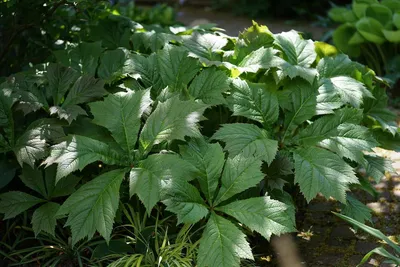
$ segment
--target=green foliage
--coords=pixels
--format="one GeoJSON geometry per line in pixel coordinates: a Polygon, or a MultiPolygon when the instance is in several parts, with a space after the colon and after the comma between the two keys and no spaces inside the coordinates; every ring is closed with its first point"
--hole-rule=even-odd
{"type": "MultiPolygon", "coordinates": [[[[120,225],[137,220],[127,215],[126,204],[138,199],[143,218],[151,218],[156,210],[162,226],[170,213],[174,223],[196,227],[195,243],[188,242],[189,228],[182,232],[182,244],[165,234],[161,249],[119,254],[116,266],[133,262],[151,264],[165,259],[167,263],[182,260],[182,266],[190,266],[196,257],[198,266],[239,266],[241,259],[254,260],[251,245],[245,236],[253,231],[269,240],[271,236],[295,231],[295,199],[288,192],[300,191],[308,202],[319,193],[342,202],[347,214],[359,220],[369,219],[368,210],[353,198],[346,197],[354,185],[369,191],[368,182],[356,172],[362,167],[378,182],[391,163],[374,155],[372,149],[382,143],[385,147],[396,146],[398,138],[395,116],[386,107],[387,98],[380,79],[368,68],[352,61],[344,54],[326,55],[322,45],[306,40],[295,31],[273,34],[265,27],[255,23],[237,37],[229,37],[210,27],[189,28],[177,26],[141,25],[110,10],[95,20],[87,40],[69,44],[62,50],[55,51],[53,61],[7,77],[0,86],[0,131],[1,165],[8,183],[0,197],[0,211],[6,219],[23,214],[31,220],[35,235],[57,235],[56,229],[62,224],[72,231],[69,247],[76,248],[100,234],[111,252],[120,225]],[[11,177],[18,175],[24,186],[14,190],[21,182],[11,177]],[[168,240],[175,240],[176,244],[165,245],[168,240]],[[150,37],[155,33],[164,35],[150,37]]],[[[133,230],[135,239],[141,231],[133,230]]]]}
{"type": "Polygon", "coordinates": [[[381,76],[386,75],[393,83],[400,78],[399,73],[400,71],[398,63],[395,69],[391,68],[392,62],[397,62],[399,57],[400,37],[400,25],[399,21],[400,15],[400,1],[396,0],[376,1],[353,0],[352,6],[348,8],[340,7],[335,7],[330,10],[328,14],[331,19],[336,22],[343,23],[333,32],[333,40],[338,49],[352,57],[368,65],[381,76]]]}

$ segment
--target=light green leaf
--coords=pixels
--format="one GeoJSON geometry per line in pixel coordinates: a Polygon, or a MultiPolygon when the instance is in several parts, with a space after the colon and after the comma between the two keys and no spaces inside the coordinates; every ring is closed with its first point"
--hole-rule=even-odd
{"type": "Polygon", "coordinates": [[[273,34],[271,32],[268,27],[264,25],[260,26],[254,21],[252,21],[252,26],[248,28],[243,32],[239,34],[239,40],[237,40],[235,47],[235,56],[238,62],[242,61],[244,57],[245,57],[252,52],[262,47],[272,47],[274,40],[273,34]]]}
{"type": "Polygon", "coordinates": [[[387,40],[390,42],[395,43],[400,43],[400,30],[393,31],[391,30],[382,30],[382,32],[387,40]]]}
{"type": "Polygon", "coordinates": [[[285,61],[279,66],[282,72],[285,76],[289,76],[292,80],[295,77],[299,76],[306,80],[310,83],[312,83],[317,75],[318,74],[315,69],[311,68],[310,67],[316,59],[317,55],[315,49],[314,43],[310,40],[303,40],[299,34],[293,30],[288,32],[284,32],[280,34],[275,35],[275,43],[283,52],[285,61]]]}
{"type": "Polygon", "coordinates": [[[315,84],[311,85],[306,81],[300,78],[297,78],[285,84],[283,92],[287,91],[289,95],[286,97],[285,101],[289,102],[286,108],[289,108],[289,112],[286,113],[285,120],[285,126],[289,132],[305,121],[312,118],[316,113],[316,106],[317,90],[315,84]]]}
{"type": "Polygon", "coordinates": [[[53,236],[55,236],[55,228],[57,223],[56,220],[56,214],[60,207],[60,205],[56,203],[52,202],[49,202],[45,204],[36,209],[32,217],[32,227],[36,237],[41,233],[39,232],[44,232],[48,233],[53,236]]]}
{"type": "Polygon", "coordinates": [[[113,82],[125,74],[123,69],[128,58],[128,54],[129,54],[128,50],[121,48],[117,48],[119,49],[105,51],[100,58],[100,63],[98,69],[98,77],[105,80],[109,83],[113,82]]]}
{"type": "Polygon", "coordinates": [[[163,190],[166,190],[166,199],[162,202],[167,206],[167,210],[177,214],[178,224],[182,223],[195,224],[203,218],[207,216],[209,212],[208,208],[205,204],[205,202],[200,195],[199,191],[194,186],[190,184],[185,181],[179,182],[172,183],[167,187],[163,190]]]}
{"type": "Polygon", "coordinates": [[[240,258],[249,259],[254,259],[249,244],[246,240],[246,236],[232,223],[228,220],[222,217],[212,213],[210,218],[207,224],[201,239],[198,254],[198,267],[205,267],[213,266],[224,267],[240,267],[240,258]]]}
{"type": "Polygon", "coordinates": [[[137,91],[119,92],[115,94],[111,94],[106,97],[104,101],[91,103],[89,105],[94,118],[93,122],[108,129],[118,144],[129,154],[129,158],[132,160],[136,142],[138,138],[138,134],[141,124],[141,117],[146,109],[150,106],[152,102],[150,98],[150,90],[143,91],[137,91]]]}
{"type": "Polygon", "coordinates": [[[238,69],[241,73],[245,72],[252,73],[257,73],[261,69],[267,69],[278,66],[282,65],[285,61],[275,55],[278,51],[271,48],[266,48],[262,47],[247,55],[240,63],[238,69]]]}
{"type": "Polygon", "coordinates": [[[223,52],[222,48],[228,43],[228,39],[224,37],[213,34],[203,34],[196,32],[188,36],[184,36],[184,40],[183,44],[187,49],[189,53],[189,56],[194,57],[200,57],[205,58],[209,60],[216,60],[220,59],[219,53],[223,52]]]}
{"type": "Polygon", "coordinates": [[[284,233],[292,232],[296,231],[291,220],[284,212],[289,207],[280,201],[274,200],[267,196],[263,197],[251,198],[248,199],[236,201],[224,206],[215,209],[223,212],[233,217],[254,231],[259,233],[269,241],[273,234],[278,236],[284,233]]]}
{"type": "Polygon", "coordinates": [[[383,44],[386,40],[382,32],[384,28],[382,24],[377,20],[373,18],[367,17],[362,17],[356,24],[357,31],[367,40],[373,43],[378,44],[383,44]]]}
{"type": "Polygon", "coordinates": [[[194,77],[200,69],[199,64],[197,60],[188,56],[188,52],[182,48],[177,46],[168,46],[163,47],[165,48],[158,53],[158,60],[159,72],[163,82],[166,87],[167,85],[172,92],[180,92],[186,89],[189,83],[194,77]]]}
{"type": "Polygon", "coordinates": [[[366,167],[366,174],[371,177],[372,177],[378,184],[385,175],[386,171],[394,173],[396,173],[396,170],[394,169],[392,160],[377,156],[368,155],[364,155],[367,162],[366,167]]]}
{"type": "Polygon", "coordinates": [[[373,18],[380,22],[382,25],[386,25],[387,23],[391,22],[392,18],[392,12],[389,8],[384,5],[380,4],[373,4],[369,6],[368,6],[365,12],[366,16],[366,17],[373,18]]]}
{"type": "Polygon", "coordinates": [[[212,203],[215,193],[217,189],[220,176],[225,162],[224,153],[221,146],[218,144],[207,144],[204,140],[200,139],[196,139],[189,142],[187,146],[180,146],[180,153],[183,159],[193,165],[197,170],[197,180],[199,181],[200,187],[205,196],[209,203],[212,203]]]}
{"type": "Polygon", "coordinates": [[[266,125],[275,123],[278,119],[279,111],[278,99],[275,91],[270,89],[272,85],[267,86],[264,84],[258,83],[251,83],[240,79],[236,79],[231,83],[232,91],[231,96],[227,99],[234,116],[243,116],[253,120],[257,121],[266,125]]]}
{"type": "Polygon", "coordinates": [[[342,206],[342,212],[343,214],[352,218],[362,223],[369,221],[371,222],[372,217],[371,213],[371,209],[365,205],[355,198],[354,199],[351,195],[347,195],[347,200],[346,204],[342,206]]]}
{"type": "Polygon", "coordinates": [[[359,183],[357,178],[352,168],[337,155],[324,149],[316,147],[299,148],[294,152],[295,168],[295,183],[298,183],[301,191],[309,203],[318,193],[322,193],[326,198],[333,197],[342,203],[346,203],[346,191],[349,190],[349,184],[355,184],[359,183]]]}
{"type": "Polygon", "coordinates": [[[364,84],[358,81],[353,78],[346,76],[337,76],[330,78],[324,78],[320,80],[319,85],[320,86],[319,90],[325,93],[329,93],[333,95],[339,95],[341,100],[342,100],[343,104],[348,103],[357,108],[363,103],[363,97],[373,97],[370,91],[366,89],[364,84]]]}
{"type": "Polygon", "coordinates": [[[359,45],[351,45],[349,42],[354,36],[357,32],[357,30],[353,24],[347,23],[339,26],[333,33],[333,41],[335,45],[342,52],[349,55],[349,56],[356,57],[360,56],[361,50],[359,45]]]}
{"type": "Polygon", "coordinates": [[[338,126],[344,123],[360,124],[363,117],[362,110],[351,108],[345,108],[338,110],[333,114],[324,116],[318,119],[311,124],[307,126],[304,130],[300,132],[299,136],[299,140],[301,144],[306,145],[314,145],[323,140],[332,136],[337,136],[338,132],[338,126]]]}
{"type": "Polygon", "coordinates": [[[369,5],[373,4],[377,4],[380,3],[376,0],[354,0],[352,3],[352,8],[354,12],[358,18],[361,18],[365,16],[365,12],[369,5]]]}
{"type": "Polygon", "coordinates": [[[398,28],[396,29],[400,29],[400,13],[399,11],[393,15],[393,21],[394,25],[398,28]]]}
{"type": "Polygon", "coordinates": [[[54,106],[60,105],[65,95],[68,91],[72,85],[79,77],[79,73],[75,70],[69,67],[65,67],[59,64],[50,63],[47,69],[46,76],[49,82],[48,89],[47,87],[48,94],[52,96],[54,106]]]}
{"type": "Polygon", "coordinates": [[[311,40],[306,40],[302,39],[300,35],[296,31],[292,30],[292,31],[280,33],[281,34],[275,34],[275,44],[283,51],[285,56],[285,60],[292,65],[297,65],[305,67],[310,67],[316,59],[316,54],[314,44],[311,40]]]}
{"type": "Polygon", "coordinates": [[[0,213],[4,213],[4,220],[12,218],[27,210],[37,204],[44,202],[44,200],[23,192],[15,191],[11,191],[6,193],[0,194],[0,213]]]}
{"type": "Polygon", "coordinates": [[[124,169],[117,169],[103,174],[86,183],[82,186],[65,201],[58,211],[57,215],[61,215],[68,214],[68,219],[65,226],[70,226],[72,231],[72,244],[74,245],[80,240],[86,238],[91,239],[97,230],[109,243],[111,233],[113,229],[114,218],[118,207],[119,199],[119,189],[126,172],[124,169]]]}
{"type": "Polygon", "coordinates": [[[350,159],[361,164],[365,164],[365,161],[363,151],[372,151],[372,148],[379,146],[377,142],[373,137],[371,133],[368,128],[358,125],[345,123],[338,126],[336,135],[326,139],[322,140],[318,145],[334,152],[340,156],[350,159]]]}
{"type": "Polygon", "coordinates": [[[216,139],[225,142],[225,148],[229,153],[229,157],[234,157],[239,154],[244,157],[252,157],[263,160],[269,164],[274,160],[278,149],[278,142],[269,138],[268,132],[252,124],[237,123],[233,124],[223,124],[221,128],[212,136],[212,139],[216,139]]]}
{"type": "Polygon", "coordinates": [[[170,154],[153,154],[146,159],[140,162],[139,165],[131,169],[130,176],[130,196],[136,193],[143,203],[149,215],[154,206],[161,198],[161,193],[162,189],[168,187],[169,184],[174,182],[174,180],[181,181],[187,181],[195,178],[194,173],[195,171],[192,165],[182,160],[178,155],[170,154]]]}
{"type": "Polygon", "coordinates": [[[67,140],[59,144],[52,146],[50,156],[42,163],[49,167],[51,164],[58,163],[57,168],[56,183],[62,178],[77,170],[81,170],[89,164],[99,160],[110,165],[127,165],[123,155],[120,155],[117,151],[113,150],[110,146],[102,142],[87,137],[76,135],[69,136],[67,140]]]}
{"type": "Polygon", "coordinates": [[[328,15],[330,18],[336,22],[344,23],[349,22],[353,22],[357,21],[357,17],[355,15],[352,10],[345,7],[333,7],[333,8],[329,10],[328,15]]]}
{"type": "Polygon", "coordinates": [[[190,95],[196,99],[201,99],[204,103],[212,105],[216,105],[225,103],[225,100],[222,94],[223,93],[229,90],[229,86],[230,82],[228,77],[224,71],[218,71],[215,67],[211,67],[203,70],[192,82],[188,90],[190,95]]]}
{"type": "Polygon", "coordinates": [[[140,134],[140,144],[143,151],[150,151],[151,147],[164,141],[179,140],[184,140],[184,136],[197,137],[201,136],[197,124],[202,119],[202,115],[206,107],[206,105],[193,101],[181,101],[176,95],[163,103],[158,103],[156,108],[147,120],[140,134]]]}
{"type": "Polygon", "coordinates": [[[219,192],[214,202],[215,206],[222,202],[245,190],[254,186],[260,182],[264,177],[264,175],[261,171],[261,167],[262,161],[256,159],[252,157],[245,157],[241,155],[237,155],[236,157],[227,159],[222,175],[221,182],[221,187],[219,192]]]}
{"type": "Polygon", "coordinates": [[[94,77],[84,75],[79,78],[74,84],[70,90],[65,100],[62,105],[63,109],[64,108],[71,105],[75,105],[87,102],[101,97],[107,93],[104,88],[104,82],[101,80],[93,78],[94,77]]]}
{"type": "Polygon", "coordinates": [[[39,119],[41,120],[34,121],[28,128],[17,140],[13,150],[18,161],[21,166],[25,163],[30,165],[33,168],[36,161],[43,158],[47,155],[48,150],[48,146],[47,141],[56,140],[64,136],[63,130],[60,124],[58,124],[56,120],[50,119],[39,119]]]}

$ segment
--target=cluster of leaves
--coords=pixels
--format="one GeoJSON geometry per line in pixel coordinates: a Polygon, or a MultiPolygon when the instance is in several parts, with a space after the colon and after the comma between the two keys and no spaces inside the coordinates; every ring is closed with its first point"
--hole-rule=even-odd
{"type": "Polygon", "coordinates": [[[382,82],[371,69],[352,61],[344,54],[331,54],[332,48],[326,44],[305,40],[295,31],[272,34],[267,27],[255,23],[237,37],[228,36],[209,25],[197,28],[148,26],[138,24],[123,16],[111,14],[99,20],[97,27],[91,31],[90,42],[80,42],[54,52],[54,61],[8,77],[0,86],[0,146],[3,157],[2,167],[9,182],[17,175],[27,188],[23,191],[10,191],[0,195],[0,211],[6,220],[33,209],[32,224],[36,235],[45,232],[53,236],[57,222],[63,221],[71,229],[73,246],[85,239],[92,239],[97,231],[108,242],[112,241],[113,226],[122,202],[138,197],[150,216],[157,205],[176,215],[177,223],[201,225],[197,266],[239,266],[241,259],[254,259],[246,233],[257,232],[268,240],[271,236],[295,231],[295,202],[290,193],[300,191],[308,202],[321,193],[327,198],[332,197],[343,203],[345,213],[359,220],[368,219],[368,209],[356,199],[345,195],[354,187],[370,190],[370,181],[356,172],[361,168],[378,182],[391,165],[389,161],[374,155],[371,149],[381,144],[392,147],[399,138],[394,115],[386,107],[387,98],[382,82]],[[15,159],[13,164],[6,163],[5,159],[15,159]]]}
{"type": "Polygon", "coordinates": [[[400,0],[383,0],[380,2],[377,0],[353,0],[351,7],[335,7],[330,10],[328,14],[330,18],[336,22],[343,23],[333,32],[333,40],[336,46],[342,51],[352,57],[361,60],[376,71],[378,75],[382,76],[386,74],[394,81],[400,78],[399,74],[400,58],[399,52],[400,50],[400,0]]]}
{"type": "Polygon", "coordinates": [[[164,25],[171,25],[175,23],[175,12],[170,6],[162,5],[147,9],[141,9],[135,6],[132,0],[129,4],[119,4],[111,6],[110,1],[100,0],[93,1],[85,0],[74,1],[68,0],[8,0],[0,2],[0,35],[3,40],[0,44],[0,76],[6,76],[24,69],[30,64],[39,64],[48,60],[54,50],[63,50],[69,42],[76,43],[90,40],[100,32],[104,33],[102,27],[108,27],[110,31],[109,38],[115,30],[121,31],[128,26],[121,23],[118,29],[102,21],[111,13],[129,18],[127,24],[132,20],[142,23],[148,23],[164,25]]]}

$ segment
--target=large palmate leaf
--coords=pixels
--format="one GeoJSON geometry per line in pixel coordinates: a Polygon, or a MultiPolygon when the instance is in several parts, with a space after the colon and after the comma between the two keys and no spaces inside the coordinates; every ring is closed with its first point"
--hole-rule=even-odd
{"type": "Polygon", "coordinates": [[[236,44],[235,49],[235,55],[238,61],[242,61],[244,57],[245,57],[252,52],[262,47],[271,47],[274,41],[273,35],[270,31],[267,26],[262,25],[262,26],[258,25],[254,20],[253,25],[245,30],[245,31],[239,34],[239,39],[236,44]]]}
{"type": "Polygon", "coordinates": [[[69,66],[83,74],[94,76],[97,68],[100,55],[103,50],[102,45],[101,47],[101,42],[94,42],[88,43],[82,42],[77,46],[69,50],[62,50],[54,51],[55,57],[56,55],[57,60],[65,66],[69,66]]]}
{"type": "Polygon", "coordinates": [[[91,111],[94,116],[93,122],[97,124],[105,127],[109,130],[116,141],[129,155],[129,156],[132,161],[133,153],[138,138],[138,134],[141,124],[140,119],[144,111],[151,105],[152,101],[150,98],[150,90],[146,90],[144,91],[136,91],[120,92],[115,94],[111,94],[105,98],[103,102],[96,102],[89,104],[91,111]]]}
{"type": "Polygon", "coordinates": [[[257,121],[266,125],[274,123],[278,119],[279,111],[278,99],[276,93],[273,89],[271,90],[272,85],[267,87],[265,84],[259,84],[247,82],[245,80],[235,79],[232,83],[232,92],[228,100],[230,107],[233,112],[233,115],[246,117],[253,120],[257,121]]]}
{"type": "Polygon", "coordinates": [[[225,100],[222,94],[223,93],[229,90],[229,79],[225,72],[217,70],[215,67],[211,67],[204,70],[197,76],[195,78],[188,89],[189,94],[196,99],[201,99],[204,103],[213,105],[225,103],[225,100]]]}
{"type": "Polygon", "coordinates": [[[167,187],[176,180],[181,181],[187,181],[195,178],[193,174],[194,170],[193,166],[181,159],[178,155],[170,154],[156,154],[148,156],[148,158],[140,162],[139,165],[131,169],[130,176],[130,195],[137,194],[140,199],[146,208],[149,215],[154,206],[161,198],[161,193],[162,189],[167,187]]]}
{"type": "Polygon", "coordinates": [[[28,187],[37,192],[45,198],[50,199],[56,197],[65,196],[70,194],[75,191],[75,186],[77,185],[81,178],[73,175],[69,175],[63,178],[56,184],[56,176],[57,166],[55,165],[50,166],[44,169],[32,168],[28,165],[24,165],[20,177],[21,181],[28,187]]]}
{"type": "Polygon", "coordinates": [[[60,207],[60,205],[56,203],[52,202],[48,202],[35,210],[32,217],[32,227],[36,236],[38,236],[41,232],[45,232],[51,234],[49,235],[55,236],[55,228],[57,223],[56,220],[56,214],[60,207]]]}
{"type": "Polygon", "coordinates": [[[326,198],[333,197],[343,203],[346,203],[346,192],[349,188],[349,184],[355,184],[359,183],[352,168],[340,157],[333,153],[318,147],[309,147],[297,149],[294,154],[295,168],[295,183],[299,184],[301,190],[308,202],[312,200],[318,193],[322,193],[326,198]]]}
{"type": "Polygon", "coordinates": [[[181,182],[177,181],[179,182],[171,183],[167,188],[163,189],[166,190],[166,197],[167,199],[162,202],[167,206],[167,210],[168,210],[177,214],[178,224],[183,223],[187,223],[192,224],[196,223],[203,218],[207,216],[209,212],[208,208],[205,204],[198,190],[194,186],[190,184],[185,181],[181,182]]]}
{"type": "Polygon", "coordinates": [[[107,93],[104,88],[104,82],[101,80],[93,78],[94,77],[83,75],[75,82],[62,105],[62,107],[84,103],[103,96],[107,93]]]}
{"type": "Polygon", "coordinates": [[[63,130],[61,126],[56,120],[50,119],[39,119],[41,120],[34,121],[22,135],[17,139],[13,150],[18,161],[21,166],[25,163],[30,165],[33,168],[36,161],[43,158],[47,155],[48,149],[48,141],[55,141],[64,136],[63,130]]]}
{"type": "Polygon", "coordinates": [[[198,57],[205,58],[209,60],[214,60],[218,59],[218,52],[222,52],[222,48],[228,43],[228,39],[214,34],[201,34],[196,32],[186,37],[185,35],[183,44],[187,49],[189,51],[189,55],[193,57],[198,57]]]}
{"type": "Polygon", "coordinates": [[[373,138],[371,132],[365,127],[358,125],[345,123],[338,126],[337,129],[337,134],[320,142],[319,146],[326,148],[338,154],[339,156],[347,158],[359,163],[360,164],[365,164],[364,154],[363,151],[370,151],[378,145],[377,141],[373,138]]]}
{"type": "Polygon", "coordinates": [[[190,142],[189,142],[187,146],[180,146],[180,153],[183,159],[188,162],[192,164],[197,170],[196,175],[200,185],[201,190],[204,194],[209,203],[212,203],[213,198],[216,191],[218,187],[218,183],[225,161],[224,154],[222,148],[219,144],[207,144],[204,140],[200,139],[196,139],[190,142]]]}
{"type": "Polygon", "coordinates": [[[47,90],[47,94],[52,96],[54,106],[60,105],[65,95],[68,91],[74,82],[78,79],[79,75],[77,71],[72,68],[63,66],[59,64],[50,63],[47,69],[46,76],[49,82],[47,90]]]}
{"type": "Polygon", "coordinates": [[[347,123],[359,124],[361,121],[363,116],[362,114],[362,110],[350,108],[344,108],[339,110],[338,110],[333,114],[324,116],[318,119],[311,124],[307,126],[304,130],[300,132],[299,137],[300,143],[304,145],[314,145],[321,141],[330,137],[338,135],[338,126],[342,124],[347,123]]]}
{"type": "Polygon", "coordinates": [[[184,136],[201,137],[197,124],[202,117],[202,115],[207,106],[203,104],[191,100],[189,101],[181,101],[177,96],[167,100],[165,103],[159,103],[157,107],[147,120],[140,135],[140,142],[141,146],[144,151],[149,151],[153,145],[158,144],[164,141],[179,140],[184,140],[184,136]]]}
{"type": "Polygon", "coordinates": [[[269,164],[273,161],[278,149],[278,142],[269,138],[268,132],[252,124],[236,123],[234,124],[223,124],[221,128],[213,135],[212,139],[217,139],[226,143],[225,150],[229,151],[229,156],[233,157],[240,154],[244,157],[254,157],[258,159],[261,159],[269,164]]]}
{"type": "Polygon", "coordinates": [[[280,34],[275,34],[275,44],[282,50],[284,54],[285,64],[281,64],[281,70],[284,75],[293,78],[299,76],[311,83],[312,83],[317,75],[316,70],[310,67],[315,60],[317,56],[315,50],[314,43],[310,40],[303,40],[299,34],[293,30],[288,32],[284,32],[280,34]]]}
{"type": "Polygon", "coordinates": [[[132,54],[126,63],[126,70],[128,74],[136,79],[140,79],[144,86],[143,90],[150,87],[152,88],[152,98],[155,99],[163,88],[165,87],[162,80],[159,72],[158,59],[157,54],[152,54],[146,58],[146,57],[136,54],[132,54]]]}
{"type": "Polygon", "coordinates": [[[117,48],[119,49],[105,51],[100,58],[100,62],[97,73],[99,78],[103,79],[110,83],[121,77],[124,73],[123,72],[124,67],[129,55],[129,51],[122,48],[117,48]]]}
{"type": "Polygon", "coordinates": [[[279,236],[281,234],[295,231],[293,223],[284,211],[287,210],[288,206],[280,201],[274,200],[267,196],[264,197],[252,198],[236,201],[224,206],[215,209],[225,213],[235,218],[240,222],[247,226],[252,230],[257,232],[269,240],[272,234],[279,236]]]}
{"type": "Polygon", "coordinates": [[[96,161],[101,161],[107,164],[114,165],[119,165],[126,166],[128,164],[123,155],[122,155],[105,143],[87,137],[76,135],[68,136],[67,140],[51,147],[51,155],[42,163],[49,167],[51,164],[58,163],[57,168],[56,183],[62,178],[77,170],[81,170],[87,165],[96,161]]]}
{"type": "Polygon", "coordinates": [[[241,155],[237,155],[236,157],[227,159],[222,175],[221,182],[221,187],[219,192],[215,200],[215,206],[222,202],[245,190],[254,186],[263,179],[264,175],[261,171],[261,160],[258,160],[252,157],[245,157],[241,155]]]}
{"type": "Polygon", "coordinates": [[[292,130],[297,126],[309,119],[310,119],[316,114],[317,94],[317,90],[315,85],[311,85],[306,81],[300,78],[296,78],[289,82],[284,86],[284,90],[282,91],[283,97],[280,97],[280,103],[288,103],[284,105],[289,111],[285,115],[285,125],[288,131],[292,130]]]}
{"type": "Polygon", "coordinates": [[[240,258],[249,259],[254,259],[249,245],[245,238],[245,235],[232,223],[228,220],[222,217],[212,213],[210,218],[207,224],[200,242],[198,254],[198,266],[201,267],[215,266],[226,267],[239,266],[240,262],[240,258]]]}
{"type": "Polygon", "coordinates": [[[353,78],[346,76],[337,76],[330,78],[322,78],[319,83],[320,86],[319,91],[330,94],[334,95],[338,95],[342,101],[343,104],[347,103],[357,108],[363,103],[363,97],[373,97],[370,91],[366,89],[364,84],[358,81],[353,78]]]}
{"type": "Polygon", "coordinates": [[[68,214],[68,219],[65,226],[70,226],[72,231],[72,241],[73,245],[85,237],[91,239],[97,230],[108,242],[113,228],[114,219],[118,207],[119,199],[119,191],[120,185],[127,170],[117,169],[103,174],[88,182],[81,187],[66,200],[57,212],[57,215],[61,215],[68,214]]]}
{"type": "Polygon", "coordinates": [[[159,72],[163,82],[165,86],[168,86],[171,91],[175,92],[179,92],[185,89],[189,83],[200,69],[199,64],[197,60],[188,56],[188,52],[182,48],[175,46],[167,46],[157,54],[159,56],[157,57],[159,68],[159,72]]]}
{"type": "Polygon", "coordinates": [[[0,213],[4,213],[4,219],[12,218],[27,210],[35,205],[45,201],[45,200],[38,198],[26,193],[17,191],[11,191],[6,193],[0,194],[0,213]]]}
{"type": "Polygon", "coordinates": [[[245,72],[254,73],[258,72],[261,69],[267,69],[278,66],[282,65],[284,61],[275,54],[279,51],[270,48],[266,48],[262,47],[252,52],[245,57],[240,63],[238,68],[241,73],[245,72]]]}
{"type": "Polygon", "coordinates": [[[85,75],[78,78],[70,90],[65,100],[61,106],[55,106],[51,107],[50,112],[52,114],[58,114],[59,117],[65,119],[70,123],[74,120],[80,115],[87,115],[85,111],[78,105],[95,99],[101,97],[107,93],[103,87],[105,83],[101,80],[96,79],[90,76],[85,75]]]}

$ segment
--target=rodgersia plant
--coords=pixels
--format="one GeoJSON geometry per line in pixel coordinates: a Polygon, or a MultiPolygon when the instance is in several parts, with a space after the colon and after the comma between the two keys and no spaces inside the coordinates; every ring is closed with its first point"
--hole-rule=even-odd
{"type": "MultiPolygon", "coordinates": [[[[213,28],[149,27],[127,22],[127,18],[112,18],[107,23],[120,23],[129,28],[118,39],[126,47],[109,47],[93,36],[94,42],[71,45],[65,50],[55,53],[58,63],[46,65],[39,72],[17,74],[22,79],[11,79],[1,85],[0,124],[4,129],[0,140],[6,154],[17,159],[21,166],[26,163],[34,169],[54,170],[53,175],[36,175],[37,179],[52,183],[49,188],[57,187],[69,177],[79,177],[85,180],[76,191],[69,184],[68,199],[56,199],[57,210],[45,214],[49,223],[45,229],[37,228],[37,220],[33,220],[33,228],[51,233],[59,218],[66,217],[66,226],[71,227],[73,244],[85,238],[92,238],[97,231],[109,242],[120,201],[137,194],[150,215],[155,205],[163,205],[177,216],[177,222],[205,225],[200,242],[197,262],[199,266],[239,266],[240,258],[254,259],[245,232],[254,231],[268,239],[273,235],[295,231],[295,205],[290,193],[299,190],[309,202],[320,193],[327,198],[332,197],[346,205],[345,213],[361,220],[369,217],[361,202],[347,195],[353,187],[368,187],[368,179],[356,173],[361,167],[377,182],[390,167],[390,161],[374,155],[372,149],[381,143],[388,148],[398,136],[395,116],[386,107],[387,98],[381,81],[371,69],[350,60],[346,55],[338,54],[328,45],[303,39],[296,31],[273,34],[264,26],[255,24],[235,38],[227,36],[213,28]],[[9,130],[10,123],[20,109],[45,118],[55,130],[28,128],[29,134],[36,137],[32,143],[9,130]],[[102,169],[95,168],[100,162],[102,169]]],[[[52,198],[34,200],[23,192],[8,192],[0,195],[0,211],[10,218],[52,198]]],[[[23,178],[23,183],[40,193],[23,178]]]]}

